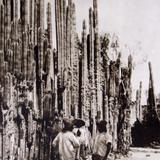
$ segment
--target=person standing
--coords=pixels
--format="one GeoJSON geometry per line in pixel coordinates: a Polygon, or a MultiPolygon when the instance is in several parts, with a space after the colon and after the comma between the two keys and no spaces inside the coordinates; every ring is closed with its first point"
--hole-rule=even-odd
{"type": "Polygon", "coordinates": [[[86,125],[84,120],[80,119],[75,119],[74,122],[75,129],[74,127],[73,132],[79,140],[80,146],[78,152],[77,150],[78,159],[81,160],[88,160],[90,155],[91,155],[91,144],[92,140],[91,135],[86,125]]]}
{"type": "Polygon", "coordinates": [[[59,160],[74,160],[76,159],[76,155],[77,147],[78,149],[80,145],[78,140],[75,136],[72,131],[73,129],[73,124],[70,119],[65,119],[63,120],[64,126],[64,127],[62,131],[57,135],[53,141],[53,147],[54,147],[58,146],[59,158],[59,160]]]}
{"type": "Polygon", "coordinates": [[[107,160],[107,158],[111,150],[112,138],[107,132],[107,126],[106,128],[107,122],[103,120],[99,122],[97,126],[98,132],[95,139],[94,143],[93,150],[92,160],[107,160]]]}

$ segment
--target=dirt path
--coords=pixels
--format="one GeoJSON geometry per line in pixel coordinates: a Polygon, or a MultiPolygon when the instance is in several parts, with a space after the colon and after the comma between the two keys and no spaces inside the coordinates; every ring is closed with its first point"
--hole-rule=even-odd
{"type": "Polygon", "coordinates": [[[131,148],[131,152],[130,150],[129,155],[128,157],[123,157],[120,159],[116,159],[119,160],[160,160],[160,149],[143,148],[131,148]]]}

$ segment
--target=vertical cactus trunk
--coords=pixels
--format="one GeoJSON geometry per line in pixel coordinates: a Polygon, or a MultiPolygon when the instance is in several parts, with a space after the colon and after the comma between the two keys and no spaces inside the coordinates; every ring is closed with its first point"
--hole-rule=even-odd
{"type": "Polygon", "coordinates": [[[37,22],[37,26],[39,29],[39,26],[42,30],[43,32],[44,28],[44,0],[38,0],[38,4],[37,2],[38,6],[37,6],[38,8],[37,12],[38,11],[37,15],[38,13],[37,18],[38,18],[37,22]]]}
{"type": "MultiPolygon", "coordinates": [[[[0,109],[0,118],[1,116],[0,121],[0,157],[2,160],[3,156],[3,118],[2,109],[0,109]]],[[[1,103],[0,105],[2,105],[1,103]]]]}
{"type": "Polygon", "coordinates": [[[138,109],[139,105],[139,90],[137,90],[136,93],[136,118],[139,119],[139,107],[138,109]]]}
{"type": "Polygon", "coordinates": [[[57,42],[58,58],[58,69],[60,74],[60,78],[61,84],[62,86],[63,74],[64,58],[65,58],[64,55],[64,49],[63,51],[64,47],[63,49],[64,45],[64,29],[66,28],[63,28],[65,24],[65,22],[63,18],[64,18],[65,11],[62,9],[64,9],[65,1],[61,0],[60,1],[56,0],[55,3],[55,14],[57,18],[56,19],[56,34],[57,42]]]}
{"type": "Polygon", "coordinates": [[[27,67],[27,73],[26,71],[27,74],[26,79],[28,80],[32,80],[33,76],[32,78],[32,74],[33,70],[32,72],[33,58],[33,52],[29,49],[28,48],[27,55],[27,64],[26,69],[27,67]]]}
{"type": "Polygon", "coordinates": [[[87,78],[87,42],[86,27],[86,23],[87,22],[83,21],[83,25],[82,40],[82,48],[83,46],[82,51],[82,81],[81,92],[81,96],[82,102],[81,100],[82,109],[82,113],[81,114],[83,119],[85,116],[86,111],[85,113],[85,111],[86,107],[85,109],[86,105],[86,90],[85,90],[87,78]]]}
{"type": "Polygon", "coordinates": [[[72,67],[73,55],[75,54],[73,50],[74,48],[74,38],[73,40],[74,36],[73,23],[73,16],[74,12],[73,11],[73,7],[72,9],[73,5],[72,0],[69,0],[68,3],[67,9],[67,13],[66,22],[67,22],[66,27],[66,42],[67,50],[66,54],[67,58],[66,57],[67,65],[66,72],[67,72],[65,81],[68,83],[66,87],[66,92],[65,96],[66,96],[65,98],[67,103],[65,104],[64,103],[64,107],[66,105],[66,110],[68,110],[68,115],[72,114],[71,113],[72,97],[72,90],[73,92],[72,83],[72,76],[73,78],[72,70],[73,72],[72,67]]]}
{"type": "Polygon", "coordinates": [[[10,38],[11,24],[11,5],[10,0],[6,0],[5,3],[5,38],[6,40],[10,38]]]}
{"type": "Polygon", "coordinates": [[[34,30],[34,44],[37,45],[37,40],[38,26],[38,6],[37,2],[35,2],[34,7],[34,28],[33,26],[34,30]]]}
{"type": "Polygon", "coordinates": [[[67,33],[66,28],[67,22],[68,20],[66,19],[67,15],[66,10],[66,1],[64,0],[59,0],[61,1],[56,0],[55,2],[55,6],[56,24],[56,39],[58,55],[58,74],[59,72],[58,79],[58,90],[60,91],[59,93],[58,100],[60,108],[64,110],[66,114],[67,100],[67,90],[65,89],[64,91],[64,86],[66,89],[65,83],[66,84],[67,83],[68,75],[66,74],[67,70],[66,62],[67,56],[66,57],[67,50],[66,46],[67,42],[66,37],[67,33]]]}
{"type": "MultiPolygon", "coordinates": [[[[116,91],[115,76],[115,71],[116,73],[115,66],[116,62],[112,61],[111,62],[109,68],[110,66],[110,71],[109,86],[109,102],[108,106],[109,114],[109,127],[112,137],[112,142],[115,146],[115,136],[116,132],[114,132],[115,130],[115,126],[114,126],[116,122],[115,121],[116,116],[114,112],[115,112],[116,103],[114,102],[116,102],[115,99],[116,91]]],[[[114,148],[116,147],[114,146],[113,146],[114,148]]]]}
{"type": "Polygon", "coordinates": [[[2,84],[3,86],[4,82],[4,74],[5,76],[4,67],[5,67],[4,64],[4,52],[0,50],[0,58],[1,56],[0,61],[0,84],[2,84]]]}
{"type": "Polygon", "coordinates": [[[43,71],[43,47],[42,49],[43,45],[42,34],[42,30],[40,27],[38,30],[38,79],[37,84],[38,82],[37,86],[38,84],[37,88],[39,85],[39,92],[38,97],[39,95],[38,99],[39,103],[39,111],[41,112],[39,112],[41,116],[43,115],[42,104],[41,99],[42,101],[43,91],[42,93],[43,89],[42,75],[43,71]]]}
{"type": "Polygon", "coordinates": [[[72,8],[71,13],[72,11],[71,19],[72,17],[72,24],[71,29],[72,27],[71,40],[71,54],[70,52],[71,56],[71,71],[72,75],[71,82],[72,89],[71,90],[71,113],[74,117],[75,115],[75,110],[78,105],[77,98],[78,100],[78,83],[79,85],[78,78],[78,64],[79,58],[78,60],[79,56],[77,50],[77,44],[79,40],[78,41],[78,36],[76,32],[76,14],[75,5],[76,4],[72,3],[71,8],[72,8]]]}
{"type": "Polygon", "coordinates": [[[87,95],[88,89],[87,87],[89,82],[88,79],[88,72],[87,61],[88,63],[87,56],[87,32],[86,25],[85,21],[83,21],[83,25],[82,40],[82,77],[81,75],[82,79],[81,92],[81,105],[82,109],[81,113],[82,117],[85,121],[89,123],[89,111],[90,109],[88,105],[89,102],[88,101],[87,95]]]}
{"type": "Polygon", "coordinates": [[[22,36],[22,40],[23,38],[22,43],[22,67],[21,65],[22,73],[23,73],[25,78],[27,78],[27,55],[28,45],[27,47],[28,36],[26,32],[24,32],[22,36]]]}
{"type": "Polygon", "coordinates": [[[64,39],[63,44],[64,58],[64,64],[63,62],[64,68],[65,70],[67,67],[67,45],[66,47],[67,41],[67,36],[66,38],[67,34],[66,31],[67,33],[66,26],[67,28],[66,24],[67,26],[67,21],[66,17],[67,17],[66,0],[63,0],[63,23],[64,21],[63,26],[63,41],[64,39]]]}
{"type": "Polygon", "coordinates": [[[14,0],[13,2],[13,6],[11,7],[13,7],[11,12],[12,12],[13,15],[11,17],[13,16],[13,21],[17,21],[18,19],[18,10],[19,12],[18,7],[18,0],[14,0]]]}
{"type": "Polygon", "coordinates": [[[20,16],[21,20],[22,24],[21,22],[22,26],[22,30],[25,31],[27,30],[27,27],[29,23],[28,10],[28,0],[21,0],[20,3],[20,16]]]}
{"type": "MultiPolygon", "coordinates": [[[[57,0],[55,0],[55,10],[56,24],[56,40],[57,50],[60,55],[60,46],[59,48],[60,44],[60,16],[59,1],[57,0]]],[[[61,69],[60,70],[61,66],[60,67],[61,63],[61,57],[59,54],[58,59],[58,71],[61,73],[60,71],[61,69]]]]}
{"type": "Polygon", "coordinates": [[[121,73],[122,73],[121,78],[122,79],[120,85],[120,95],[119,99],[120,107],[119,111],[118,128],[118,151],[119,151],[124,154],[128,152],[131,141],[131,128],[130,123],[131,101],[131,85],[132,67],[132,59],[131,54],[128,58],[128,67],[124,68],[122,68],[121,73]]]}
{"type": "Polygon", "coordinates": [[[29,3],[29,24],[31,35],[30,40],[33,44],[34,40],[34,29],[35,15],[34,17],[35,7],[34,9],[35,5],[35,1],[33,0],[31,0],[29,3]]]}
{"type": "Polygon", "coordinates": [[[139,107],[138,105],[139,111],[139,120],[142,121],[142,109],[141,102],[142,88],[142,82],[140,82],[139,91],[139,96],[138,103],[139,107]]]}
{"type": "Polygon", "coordinates": [[[5,22],[4,24],[5,20],[4,17],[5,11],[4,13],[4,8],[3,4],[1,4],[0,9],[0,23],[1,21],[0,26],[0,50],[4,50],[4,43],[5,41],[4,40],[5,36],[4,38],[5,34],[4,36],[5,31],[4,26],[5,22]]]}
{"type": "Polygon", "coordinates": [[[93,127],[92,134],[94,138],[96,134],[96,118],[97,114],[96,101],[96,97],[95,82],[95,69],[94,64],[95,60],[94,53],[94,36],[93,21],[93,11],[91,7],[89,10],[89,34],[90,40],[89,38],[90,56],[90,69],[89,73],[90,77],[90,83],[91,99],[91,116],[93,120],[93,127]]]}
{"type": "Polygon", "coordinates": [[[64,92],[64,101],[63,99],[64,103],[65,113],[68,113],[65,115],[68,115],[70,111],[69,108],[70,99],[69,94],[69,87],[70,83],[68,82],[70,77],[69,77],[68,73],[70,73],[70,46],[71,30],[70,26],[71,24],[71,9],[69,5],[69,3],[66,10],[66,69],[64,73],[64,81],[66,85],[67,83],[66,88],[64,92]]]}
{"type": "Polygon", "coordinates": [[[149,67],[149,91],[148,96],[149,94],[148,98],[149,96],[148,101],[149,109],[152,110],[157,110],[156,101],[155,100],[154,85],[153,76],[151,62],[148,63],[149,67]]]}
{"type": "Polygon", "coordinates": [[[96,91],[96,95],[97,105],[96,103],[98,115],[98,119],[102,119],[102,94],[101,89],[102,91],[101,87],[102,87],[100,83],[100,77],[101,79],[100,72],[101,74],[100,67],[100,42],[99,38],[98,23],[98,9],[97,0],[93,0],[93,19],[94,35],[94,45],[95,51],[94,49],[95,65],[95,79],[96,91]]]}
{"type": "Polygon", "coordinates": [[[63,76],[64,66],[65,62],[64,64],[65,60],[64,62],[65,58],[64,44],[65,40],[64,37],[65,21],[64,16],[65,12],[64,9],[65,7],[64,6],[65,4],[64,3],[65,1],[64,0],[60,0],[60,27],[61,31],[60,29],[60,34],[61,40],[60,38],[61,44],[60,46],[59,46],[61,50],[61,72],[63,76]]]}
{"type": "Polygon", "coordinates": [[[46,70],[47,76],[47,80],[46,87],[47,91],[49,91],[53,90],[53,85],[52,87],[53,83],[52,85],[53,82],[51,84],[51,81],[55,81],[54,80],[53,65],[53,55],[50,49],[48,47],[46,58],[46,60],[47,64],[46,62],[47,68],[47,72],[46,70]]]}
{"type": "Polygon", "coordinates": [[[52,44],[52,27],[51,14],[51,5],[52,4],[48,3],[47,10],[47,29],[48,33],[46,34],[48,34],[48,38],[49,48],[51,48],[52,44]]]}

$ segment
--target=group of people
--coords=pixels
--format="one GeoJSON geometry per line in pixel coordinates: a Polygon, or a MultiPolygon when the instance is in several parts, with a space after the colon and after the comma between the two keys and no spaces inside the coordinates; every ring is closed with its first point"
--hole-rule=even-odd
{"type": "Polygon", "coordinates": [[[95,138],[93,139],[89,130],[84,121],[79,119],[77,120],[72,120],[67,118],[63,118],[63,127],[62,129],[53,140],[53,150],[56,151],[55,154],[55,159],[58,160],[107,160],[107,158],[111,150],[112,144],[112,138],[107,131],[107,122],[103,120],[98,123],[97,124],[97,134],[95,138]]]}

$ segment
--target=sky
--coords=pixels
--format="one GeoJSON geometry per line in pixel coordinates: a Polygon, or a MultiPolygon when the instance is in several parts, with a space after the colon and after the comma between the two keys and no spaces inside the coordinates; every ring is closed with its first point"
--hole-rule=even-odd
{"type": "MultiPolygon", "coordinates": [[[[160,58],[160,19],[160,0],[102,0],[98,0],[99,28],[100,34],[108,33],[112,34],[116,34],[119,38],[120,45],[120,49],[122,53],[122,59],[126,60],[128,55],[132,54],[134,62],[133,74],[132,81],[133,93],[133,97],[135,97],[135,90],[139,88],[140,81],[142,81],[143,92],[142,95],[142,103],[146,103],[146,91],[148,88],[149,83],[148,61],[151,61],[152,65],[153,74],[155,90],[156,94],[160,93],[160,62],[159,64],[160,58]]],[[[82,28],[82,22],[84,18],[88,23],[88,10],[92,5],[92,0],[73,0],[76,5],[76,12],[77,30],[79,34],[81,34],[82,28]]],[[[54,12],[53,14],[53,22],[54,20],[54,12]]]]}

